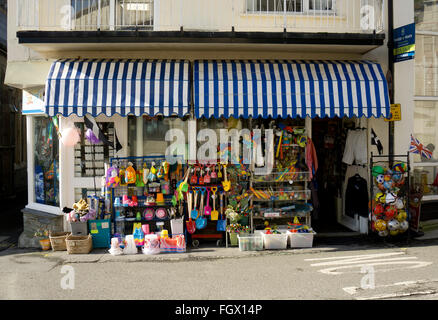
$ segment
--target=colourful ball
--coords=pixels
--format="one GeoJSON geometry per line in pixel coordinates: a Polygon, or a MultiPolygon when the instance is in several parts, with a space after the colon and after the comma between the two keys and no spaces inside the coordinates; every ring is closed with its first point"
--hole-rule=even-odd
{"type": "Polygon", "coordinates": [[[385,216],[387,220],[390,220],[394,218],[397,214],[397,210],[393,207],[392,206],[388,208],[387,209],[385,212],[385,216]]]}
{"type": "Polygon", "coordinates": [[[392,168],[394,171],[404,173],[407,171],[407,164],[402,162],[396,162],[392,168]]]}
{"type": "Polygon", "coordinates": [[[402,233],[403,233],[407,231],[409,227],[409,222],[405,220],[406,221],[400,222],[399,230],[401,234],[402,233]]]}
{"type": "Polygon", "coordinates": [[[399,234],[399,230],[392,230],[389,232],[391,236],[395,236],[399,234]]]}
{"type": "Polygon", "coordinates": [[[407,217],[407,215],[406,211],[402,210],[400,210],[396,218],[397,220],[397,221],[401,222],[406,221],[407,217]]]}
{"type": "Polygon", "coordinates": [[[388,236],[389,233],[388,230],[382,230],[384,231],[379,231],[378,234],[380,237],[384,237],[388,236]]]}
{"type": "Polygon", "coordinates": [[[384,175],[382,174],[378,174],[380,175],[377,175],[375,179],[377,180],[375,181],[379,184],[382,184],[384,181],[384,175]]]}
{"type": "Polygon", "coordinates": [[[377,204],[374,208],[373,212],[375,215],[379,215],[383,213],[384,212],[384,208],[382,204],[377,204]]]}
{"type": "Polygon", "coordinates": [[[387,229],[387,225],[386,221],[382,220],[377,220],[375,223],[375,227],[377,231],[385,231],[387,229]]]}
{"type": "Polygon", "coordinates": [[[385,194],[380,192],[381,193],[377,193],[375,197],[375,201],[377,202],[384,203],[386,202],[386,196],[385,194]]]}
{"type": "Polygon", "coordinates": [[[397,220],[393,219],[391,220],[387,223],[387,227],[389,231],[395,231],[399,229],[400,225],[400,224],[397,220]]]}
{"type": "Polygon", "coordinates": [[[383,175],[385,171],[382,166],[374,166],[372,169],[372,174],[375,178],[376,177],[381,174],[383,175]]]}

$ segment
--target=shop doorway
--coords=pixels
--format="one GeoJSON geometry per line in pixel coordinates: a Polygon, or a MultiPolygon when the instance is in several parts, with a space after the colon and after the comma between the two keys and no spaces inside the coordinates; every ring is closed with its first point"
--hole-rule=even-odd
{"type": "Polygon", "coordinates": [[[312,138],[318,157],[318,169],[316,176],[317,201],[319,204],[315,209],[313,215],[313,226],[318,233],[349,233],[357,231],[356,224],[353,220],[344,214],[344,197],[345,181],[347,170],[347,165],[342,162],[346,139],[348,130],[355,127],[355,120],[347,118],[337,118],[313,119],[312,124],[312,138]]]}

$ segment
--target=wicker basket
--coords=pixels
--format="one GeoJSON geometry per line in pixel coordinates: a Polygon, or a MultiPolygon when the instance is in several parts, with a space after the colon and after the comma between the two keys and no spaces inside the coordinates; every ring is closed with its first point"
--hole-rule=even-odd
{"type": "Polygon", "coordinates": [[[53,251],[63,251],[67,250],[66,245],[66,240],[67,236],[71,234],[70,232],[54,232],[49,235],[51,246],[53,251]]]}
{"type": "Polygon", "coordinates": [[[87,236],[79,236],[69,235],[66,240],[66,245],[68,254],[88,254],[92,249],[92,238],[90,234],[87,236]]]}

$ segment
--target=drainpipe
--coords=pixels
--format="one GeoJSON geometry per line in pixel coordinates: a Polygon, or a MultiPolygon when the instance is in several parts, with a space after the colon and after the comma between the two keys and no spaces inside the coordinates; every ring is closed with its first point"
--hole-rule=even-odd
{"type": "MultiPolygon", "coordinates": [[[[390,99],[390,103],[393,104],[394,102],[395,77],[394,70],[394,56],[393,52],[394,48],[394,44],[393,33],[394,29],[393,0],[388,0],[388,65],[391,77],[391,90],[389,91],[390,99]]],[[[389,143],[389,159],[390,165],[392,165],[394,152],[394,121],[390,121],[388,127],[389,133],[388,131],[389,143]]]]}

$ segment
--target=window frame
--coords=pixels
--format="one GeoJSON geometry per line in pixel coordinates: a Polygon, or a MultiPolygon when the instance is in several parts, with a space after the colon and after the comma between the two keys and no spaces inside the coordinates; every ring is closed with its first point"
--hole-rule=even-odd
{"type": "MultiPolygon", "coordinates": [[[[332,0],[332,8],[328,10],[310,9],[310,1],[314,0],[302,0],[302,11],[291,11],[277,10],[273,11],[251,10],[248,9],[248,1],[254,1],[254,3],[261,1],[271,1],[269,0],[246,0],[245,5],[245,11],[247,15],[276,15],[280,14],[293,15],[304,15],[310,13],[314,15],[336,15],[336,0],[332,0]]],[[[328,0],[321,0],[326,1],[328,0]]],[[[271,0],[274,1],[276,0],[271,0]]],[[[312,15],[307,15],[310,16],[312,15]]]]}

